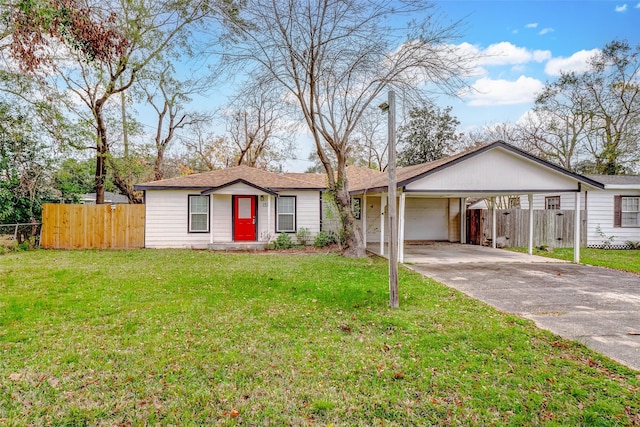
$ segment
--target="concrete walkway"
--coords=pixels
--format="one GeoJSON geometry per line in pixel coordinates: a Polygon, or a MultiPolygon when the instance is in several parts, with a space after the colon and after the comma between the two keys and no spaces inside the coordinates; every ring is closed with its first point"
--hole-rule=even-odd
{"type": "Polygon", "coordinates": [[[575,340],[600,353],[634,369],[640,370],[640,331],[640,275],[602,268],[561,262],[547,258],[543,262],[524,254],[516,254],[526,258],[519,260],[513,259],[513,252],[469,245],[439,244],[424,248],[405,247],[405,261],[409,261],[408,267],[479,300],[486,302],[499,310],[534,320],[537,325],[567,339],[575,340]],[[430,253],[438,247],[444,252],[440,257],[430,253]]]}

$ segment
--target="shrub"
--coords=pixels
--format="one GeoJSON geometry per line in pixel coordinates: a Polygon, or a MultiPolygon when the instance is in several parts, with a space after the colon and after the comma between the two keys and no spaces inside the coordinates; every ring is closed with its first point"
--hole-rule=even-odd
{"type": "Polygon", "coordinates": [[[314,242],[314,246],[319,248],[328,246],[328,245],[336,243],[336,235],[333,233],[328,232],[324,231],[320,231],[316,236],[314,242]]]}
{"type": "Polygon", "coordinates": [[[290,235],[286,233],[280,233],[273,243],[273,245],[272,243],[274,249],[288,249],[294,247],[293,242],[290,235]]]}
{"type": "Polygon", "coordinates": [[[299,229],[296,233],[296,239],[298,243],[299,244],[305,246],[310,244],[311,242],[311,233],[309,229],[304,227],[299,229]]]}
{"type": "Polygon", "coordinates": [[[640,241],[625,241],[626,244],[629,249],[636,250],[640,249],[640,241]]]}

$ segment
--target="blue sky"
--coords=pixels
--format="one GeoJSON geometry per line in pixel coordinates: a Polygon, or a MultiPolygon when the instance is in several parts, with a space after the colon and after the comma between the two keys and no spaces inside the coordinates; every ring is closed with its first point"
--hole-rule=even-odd
{"type": "MultiPolygon", "coordinates": [[[[631,2],[602,0],[594,1],[560,0],[556,1],[492,0],[435,0],[434,4],[439,17],[446,22],[462,21],[460,38],[454,42],[465,50],[483,57],[476,66],[477,73],[467,81],[475,90],[456,97],[443,96],[436,100],[441,107],[453,106],[452,112],[460,121],[459,132],[466,132],[492,124],[516,121],[532,108],[535,94],[543,88],[544,84],[557,78],[561,69],[567,71],[584,69],[587,59],[611,40],[626,40],[633,46],[640,44],[640,0],[631,2]]],[[[314,146],[306,135],[300,135],[295,157],[282,166],[288,171],[304,171],[311,163],[307,159],[314,146]]],[[[224,85],[216,88],[205,98],[196,98],[195,102],[215,107],[224,102],[230,88],[224,85]]]]}
{"type": "Polygon", "coordinates": [[[629,2],[617,1],[496,1],[437,1],[436,5],[448,20],[464,20],[462,36],[458,43],[475,52],[490,55],[478,65],[479,75],[468,81],[477,91],[459,99],[444,97],[439,99],[440,105],[453,105],[453,113],[461,122],[460,131],[489,124],[515,121],[531,108],[535,93],[540,90],[547,81],[553,81],[561,70],[580,70],[588,57],[613,39],[624,39],[635,45],[640,44],[640,1],[629,2]]]}

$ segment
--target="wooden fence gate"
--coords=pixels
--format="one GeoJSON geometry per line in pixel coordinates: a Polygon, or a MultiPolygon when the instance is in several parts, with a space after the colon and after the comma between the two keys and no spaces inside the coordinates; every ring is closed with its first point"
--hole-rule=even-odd
{"type": "MultiPolygon", "coordinates": [[[[574,226],[575,212],[571,210],[534,210],[533,229],[534,233],[533,242],[534,246],[545,245],[552,248],[573,247],[574,243],[574,226]]],[[[507,209],[496,211],[496,229],[497,237],[504,237],[506,241],[506,247],[528,247],[529,223],[529,209],[507,209]]],[[[467,243],[480,244],[486,244],[492,233],[492,211],[485,209],[477,209],[467,211],[468,236],[467,243]]],[[[581,246],[586,246],[587,222],[587,212],[583,210],[580,215],[581,219],[581,246]]]]}
{"type": "Polygon", "coordinates": [[[121,249],[144,248],[144,242],[145,206],[131,204],[99,205],[43,204],[41,247],[52,249],[121,249]]]}

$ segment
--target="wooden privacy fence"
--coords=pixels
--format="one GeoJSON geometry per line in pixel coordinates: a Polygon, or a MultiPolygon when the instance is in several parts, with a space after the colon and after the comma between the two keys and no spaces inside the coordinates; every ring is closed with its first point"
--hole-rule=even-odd
{"type": "MultiPolygon", "coordinates": [[[[545,245],[552,248],[573,247],[574,243],[574,230],[575,212],[571,210],[534,210],[533,242],[534,246],[545,245]]],[[[496,233],[498,238],[506,238],[506,247],[528,247],[529,225],[529,211],[525,209],[496,210],[496,233]]],[[[479,240],[476,244],[483,244],[491,238],[492,218],[492,211],[484,209],[481,214],[469,215],[470,221],[480,221],[480,224],[474,224],[481,236],[469,234],[469,240],[475,237],[479,240]]],[[[587,225],[587,212],[583,210],[580,214],[581,226],[580,246],[586,246],[587,225]]],[[[469,230],[473,230],[473,226],[469,230]]]]}
{"type": "Polygon", "coordinates": [[[43,204],[41,247],[53,249],[86,249],[90,248],[103,249],[127,249],[144,247],[145,206],[131,204],[99,205],[43,204]]]}

